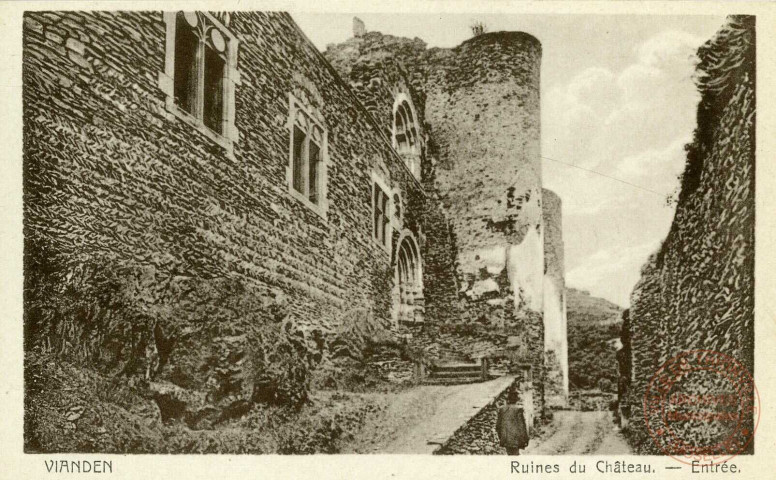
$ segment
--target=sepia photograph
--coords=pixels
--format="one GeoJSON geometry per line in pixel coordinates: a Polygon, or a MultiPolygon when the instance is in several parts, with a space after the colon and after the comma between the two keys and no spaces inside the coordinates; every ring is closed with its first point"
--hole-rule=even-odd
{"type": "MultiPolygon", "coordinates": [[[[746,13],[664,14],[436,12],[152,10],[24,9],[21,41],[23,237],[23,450],[25,454],[376,454],[548,456],[601,456],[594,470],[604,473],[656,473],[647,456],[672,457],[683,465],[720,467],[768,446],[754,442],[761,413],[755,363],[755,212],[757,49],[760,17],[746,13]]],[[[96,460],[52,462],[48,472],[71,473],[107,468],[96,460]]],[[[545,473],[521,458],[511,473],[545,473]]]]}

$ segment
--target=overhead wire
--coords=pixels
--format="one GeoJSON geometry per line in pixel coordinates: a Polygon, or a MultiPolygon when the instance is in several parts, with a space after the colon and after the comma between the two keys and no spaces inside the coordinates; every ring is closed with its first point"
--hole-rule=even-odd
{"type": "Polygon", "coordinates": [[[657,195],[663,198],[667,198],[669,195],[655,191],[647,188],[607,174],[594,170],[585,168],[571,163],[565,162],[552,158],[544,156],[539,157],[543,159],[552,161],[575,168],[604,177],[641,190],[657,195]]]}

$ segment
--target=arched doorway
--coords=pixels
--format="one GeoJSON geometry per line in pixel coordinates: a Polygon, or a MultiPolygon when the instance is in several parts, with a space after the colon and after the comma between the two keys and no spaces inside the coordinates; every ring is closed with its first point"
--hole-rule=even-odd
{"type": "Polygon", "coordinates": [[[394,273],[393,310],[394,322],[398,324],[414,324],[423,323],[424,315],[423,280],[418,244],[410,232],[404,231],[399,240],[394,273]]]}

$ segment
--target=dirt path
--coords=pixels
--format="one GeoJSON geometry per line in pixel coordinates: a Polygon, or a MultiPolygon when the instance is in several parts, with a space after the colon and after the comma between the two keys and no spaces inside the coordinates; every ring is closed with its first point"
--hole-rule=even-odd
{"type": "MultiPolygon", "coordinates": [[[[513,382],[512,377],[502,377],[488,382],[464,385],[442,386],[428,385],[393,394],[380,394],[379,399],[384,408],[366,421],[355,437],[342,446],[341,453],[388,453],[431,454],[463,424],[513,382]]],[[[556,411],[552,422],[544,428],[540,436],[532,439],[531,444],[521,455],[571,455],[575,454],[602,455],[630,454],[631,450],[613,422],[609,411],[556,411]]]]}
{"type": "Polygon", "coordinates": [[[408,391],[390,395],[386,400],[387,406],[381,414],[369,419],[359,433],[342,448],[342,453],[407,453],[430,454],[459,427],[512,383],[513,377],[501,377],[487,382],[471,384],[446,386],[427,385],[418,387],[408,391]]]}
{"type": "Polygon", "coordinates": [[[556,411],[552,422],[541,436],[532,440],[528,448],[524,451],[524,455],[572,455],[579,454],[602,455],[631,454],[631,450],[622,436],[612,421],[611,413],[598,411],[589,412],[571,411],[556,411]]]}

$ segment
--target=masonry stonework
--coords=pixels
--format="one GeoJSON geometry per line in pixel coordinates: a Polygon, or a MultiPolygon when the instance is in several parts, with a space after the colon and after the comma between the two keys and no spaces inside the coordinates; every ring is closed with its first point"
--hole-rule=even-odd
{"type": "Polygon", "coordinates": [[[167,112],[157,79],[164,70],[165,29],[161,13],[37,12],[25,16],[25,176],[26,234],[29,244],[38,243],[54,258],[70,264],[107,254],[183,275],[208,276],[237,275],[259,286],[273,296],[282,296],[297,318],[317,328],[331,329],[346,311],[365,307],[387,322],[390,318],[392,257],[372,239],[371,172],[376,172],[401,193],[407,208],[403,218],[404,226],[422,240],[418,226],[424,200],[424,191],[386,141],[383,133],[318,51],[304,37],[287,13],[235,13],[229,27],[239,39],[239,69],[242,78],[236,93],[236,125],[240,133],[232,157],[213,142],[167,112]],[[318,113],[328,131],[328,211],[325,219],[290,195],[285,173],[289,162],[289,93],[304,101],[310,110],[318,113]]]}
{"type": "Polygon", "coordinates": [[[450,52],[435,55],[428,63],[433,66],[426,90],[426,121],[431,126],[437,149],[433,170],[434,190],[442,204],[455,232],[457,251],[457,274],[465,302],[464,315],[472,322],[489,309],[479,304],[486,298],[490,307],[502,301],[509,319],[513,313],[527,315],[542,312],[543,244],[541,222],[541,167],[539,155],[539,70],[541,49],[537,41],[526,34],[496,33],[475,37],[450,52]]]}
{"type": "MultiPolygon", "coordinates": [[[[699,49],[699,89],[701,93],[695,138],[687,148],[688,156],[673,224],[663,244],[642,269],[642,276],[632,294],[628,320],[622,327],[626,358],[621,358],[620,407],[632,439],[640,453],[661,453],[649,437],[645,423],[644,396],[650,380],[660,366],[677,354],[694,350],[711,350],[732,357],[754,375],[754,289],[755,89],[755,17],[733,16],[717,34],[699,49]]],[[[704,444],[702,435],[712,438],[725,433],[723,422],[711,422],[703,429],[695,429],[690,444],[704,444]]],[[[690,384],[682,394],[705,394],[709,386],[690,384]]],[[[742,427],[752,432],[754,419],[751,410],[743,414],[742,427]]],[[[754,401],[752,394],[743,400],[751,407],[754,401]]],[[[725,391],[729,384],[720,384],[717,391],[725,391]]]]}

